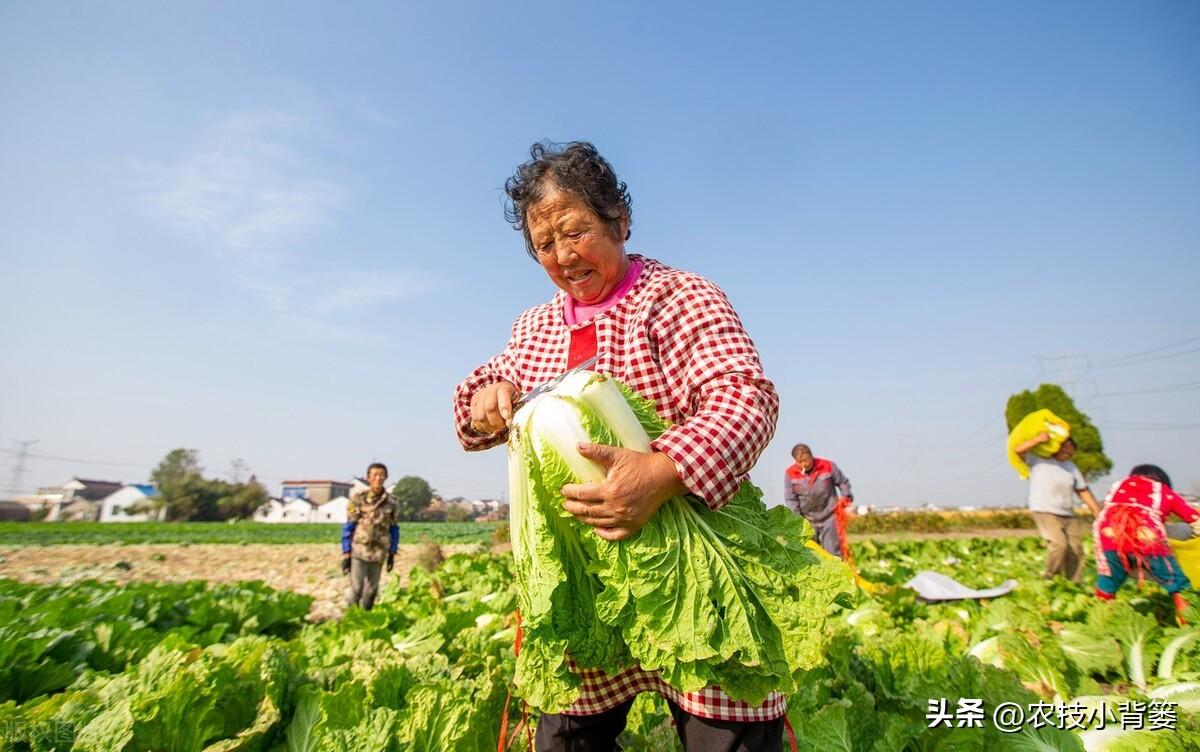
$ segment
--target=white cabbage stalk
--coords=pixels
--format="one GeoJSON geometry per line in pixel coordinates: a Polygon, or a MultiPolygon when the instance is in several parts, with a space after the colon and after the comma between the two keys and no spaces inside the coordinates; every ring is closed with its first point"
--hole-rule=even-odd
{"type": "Polygon", "coordinates": [[[1123,741],[1127,741],[1127,738],[1140,732],[1127,730],[1119,725],[1111,724],[1104,727],[1090,729],[1078,732],[1080,740],[1083,745],[1085,752],[1110,752],[1110,750],[1119,749],[1123,741]]]}
{"type": "Polygon", "coordinates": [[[1195,713],[1200,712],[1200,682],[1179,682],[1171,684],[1161,685],[1150,690],[1146,695],[1153,700],[1158,700],[1177,704],[1184,713],[1195,713]]]}
{"type": "Polygon", "coordinates": [[[579,410],[566,396],[556,392],[543,395],[534,400],[534,404],[521,409],[528,412],[528,420],[537,414],[537,430],[525,438],[531,440],[539,461],[545,461],[547,448],[553,449],[566,463],[574,476],[584,483],[604,481],[605,477],[604,469],[579,453],[577,447],[580,442],[591,442],[590,437],[582,424],[582,416],[579,410]]]}
{"type": "Polygon", "coordinates": [[[1130,647],[1128,658],[1129,677],[1131,682],[1140,689],[1144,691],[1147,686],[1147,682],[1145,674],[1144,651],[1144,640],[1139,637],[1130,647]]]}
{"type": "Polygon", "coordinates": [[[577,444],[591,440],[582,423],[582,415],[575,403],[580,402],[593,411],[612,433],[620,447],[648,453],[651,449],[649,437],[622,393],[612,380],[594,372],[583,371],[570,374],[552,391],[539,395],[519,409],[513,419],[513,430],[510,440],[510,491],[513,499],[528,493],[528,469],[518,451],[521,445],[530,441],[539,460],[544,458],[546,447],[551,448],[565,461],[572,472],[582,482],[600,482],[606,478],[604,468],[578,453],[577,444]],[[538,431],[532,437],[526,434],[536,412],[538,431]]]}
{"type": "Polygon", "coordinates": [[[497,615],[493,613],[485,613],[476,617],[475,621],[476,627],[482,629],[486,627],[497,618],[497,615]]]}
{"type": "Polygon", "coordinates": [[[584,372],[573,376],[590,376],[587,380],[568,378],[563,382],[582,381],[575,391],[581,401],[598,415],[613,434],[620,446],[634,451],[651,452],[650,439],[623,394],[613,381],[597,374],[588,374],[584,372]]]}
{"type": "Polygon", "coordinates": [[[1189,631],[1171,640],[1164,650],[1159,662],[1157,676],[1161,679],[1173,679],[1175,661],[1180,650],[1190,641],[1200,635],[1200,631],[1189,631]]]}
{"type": "MultiPolygon", "coordinates": [[[[529,509],[533,501],[530,497],[529,470],[523,454],[523,449],[518,441],[510,439],[508,450],[508,463],[510,520],[525,520],[529,514],[529,509]]],[[[510,537],[514,557],[521,559],[529,556],[534,546],[534,541],[529,539],[529,531],[522,525],[510,525],[510,537]]],[[[514,425],[513,432],[517,430],[514,425]]]]}
{"type": "Polygon", "coordinates": [[[1005,668],[1003,658],[999,649],[999,636],[986,639],[975,646],[969,651],[968,655],[976,657],[983,663],[1002,669],[1005,668]]]}
{"type": "MultiPolygon", "coordinates": [[[[513,417],[508,447],[510,520],[527,520],[529,505],[536,502],[530,498],[531,486],[525,453],[530,445],[540,461],[548,447],[560,456],[580,482],[602,482],[606,476],[604,468],[579,454],[577,444],[591,441],[582,424],[582,414],[576,405],[578,401],[597,413],[622,446],[640,451],[650,451],[648,436],[619,389],[612,380],[594,372],[582,371],[570,374],[555,388],[522,405],[513,417]],[[531,436],[529,428],[536,412],[538,429],[531,436]]],[[[535,541],[531,539],[532,531],[520,525],[510,527],[513,555],[519,559],[531,555],[535,541]]]]}

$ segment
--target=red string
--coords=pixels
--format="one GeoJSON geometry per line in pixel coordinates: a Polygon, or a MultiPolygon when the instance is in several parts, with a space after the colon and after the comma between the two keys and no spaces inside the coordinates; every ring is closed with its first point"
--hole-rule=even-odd
{"type": "Polygon", "coordinates": [[[1184,619],[1183,614],[1189,605],[1181,592],[1172,593],[1173,602],[1176,610],[1176,617],[1179,627],[1188,626],[1188,622],[1184,619]]]}
{"type": "Polygon", "coordinates": [[[506,694],[506,698],[502,715],[497,752],[504,752],[507,746],[509,711],[511,696],[511,689],[506,694]]]}
{"type": "MultiPolygon", "coordinates": [[[[1128,572],[1136,572],[1138,587],[1143,586],[1149,565],[1149,557],[1155,553],[1160,542],[1158,534],[1147,524],[1143,512],[1136,506],[1129,504],[1115,504],[1104,519],[1105,534],[1111,532],[1111,537],[1116,545],[1116,552],[1121,563],[1128,572]],[[1143,537],[1142,533],[1147,530],[1154,532],[1153,536],[1143,537]]],[[[1175,570],[1171,561],[1168,557],[1165,563],[1169,571],[1175,570]]]]}
{"type": "Polygon", "coordinates": [[[783,717],[785,729],[787,733],[790,748],[791,752],[798,752],[798,747],[796,735],[788,717],[785,714],[783,717]]]}
{"type": "Polygon", "coordinates": [[[848,523],[851,516],[849,509],[851,501],[848,497],[841,497],[835,507],[834,514],[835,528],[838,533],[840,554],[843,560],[854,566],[854,559],[848,537],[848,523]]]}
{"type": "MultiPolygon", "coordinates": [[[[531,727],[529,723],[528,705],[522,699],[522,719],[514,729],[512,735],[508,735],[510,701],[512,696],[510,688],[506,693],[506,697],[501,724],[497,752],[503,752],[520,734],[523,726],[526,733],[529,750],[533,752],[533,740],[531,727]]],[[[519,608],[516,612],[516,631],[514,643],[514,656],[519,656],[522,644],[523,636],[521,613],[519,608]]]]}

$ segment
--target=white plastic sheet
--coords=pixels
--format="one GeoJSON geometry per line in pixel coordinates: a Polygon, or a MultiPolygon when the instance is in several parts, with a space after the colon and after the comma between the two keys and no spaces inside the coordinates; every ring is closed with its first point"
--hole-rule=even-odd
{"type": "Polygon", "coordinates": [[[925,600],[936,601],[994,598],[1008,594],[1017,588],[1018,582],[1013,579],[1006,580],[997,587],[979,590],[970,588],[945,575],[932,571],[920,571],[903,586],[917,592],[918,596],[925,600]]]}

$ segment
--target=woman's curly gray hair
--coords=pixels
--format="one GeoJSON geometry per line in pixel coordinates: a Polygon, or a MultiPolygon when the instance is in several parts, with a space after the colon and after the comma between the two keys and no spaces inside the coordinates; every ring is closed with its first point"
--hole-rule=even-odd
{"type": "MultiPolygon", "coordinates": [[[[508,200],[505,210],[506,220],[523,233],[527,251],[532,258],[538,258],[526,223],[526,211],[552,188],[578,196],[592,212],[606,223],[615,234],[619,233],[622,218],[632,223],[631,199],[626,184],[618,180],[610,163],[602,157],[594,146],[587,142],[571,142],[564,144],[543,142],[533,144],[530,150],[531,160],[520,165],[504,185],[508,200]]],[[[624,239],[628,240],[631,234],[627,228],[624,239]]]]}

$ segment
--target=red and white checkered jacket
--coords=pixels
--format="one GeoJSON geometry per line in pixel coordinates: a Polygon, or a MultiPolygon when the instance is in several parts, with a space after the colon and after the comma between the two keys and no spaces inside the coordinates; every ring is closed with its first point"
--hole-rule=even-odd
{"type": "MultiPolygon", "coordinates": [[[[506,442],[506,431],[482,437],[470,427],[470,399],[480,388],[507,380],[524,393],[566,371],[572,331],[594,323],[599,360],[593,369],[618,379],[655,404],[659,415],[673,424],[651,446],[672,459],[686,488],[713,508],[720,508],[731,498],[773,436],[780,404],[773,384],[765,377],[757,350],[724,293],[711,280],[643,258],[644,268],[632,289],[616,305],[582,325],[568,326],[563,319],[564,292],[559,291],[550,302],[528,309],[516,318],[507,347],[470,374],[454,391],[454,413],[458,438],[466,450],[483,450],[506,442]]],[[[583,694],[568,713],[591,714],[606,711],[643,691],[656,691],[695,715],[729,721],[760,721],[777,719],[787,709],[783,696],[774,693],[759,708],[731,700],[715,687],[687,694],[672,689],[653,674],[635,668],[610,677],[593,670],[581,671],[583,694]]]]}

